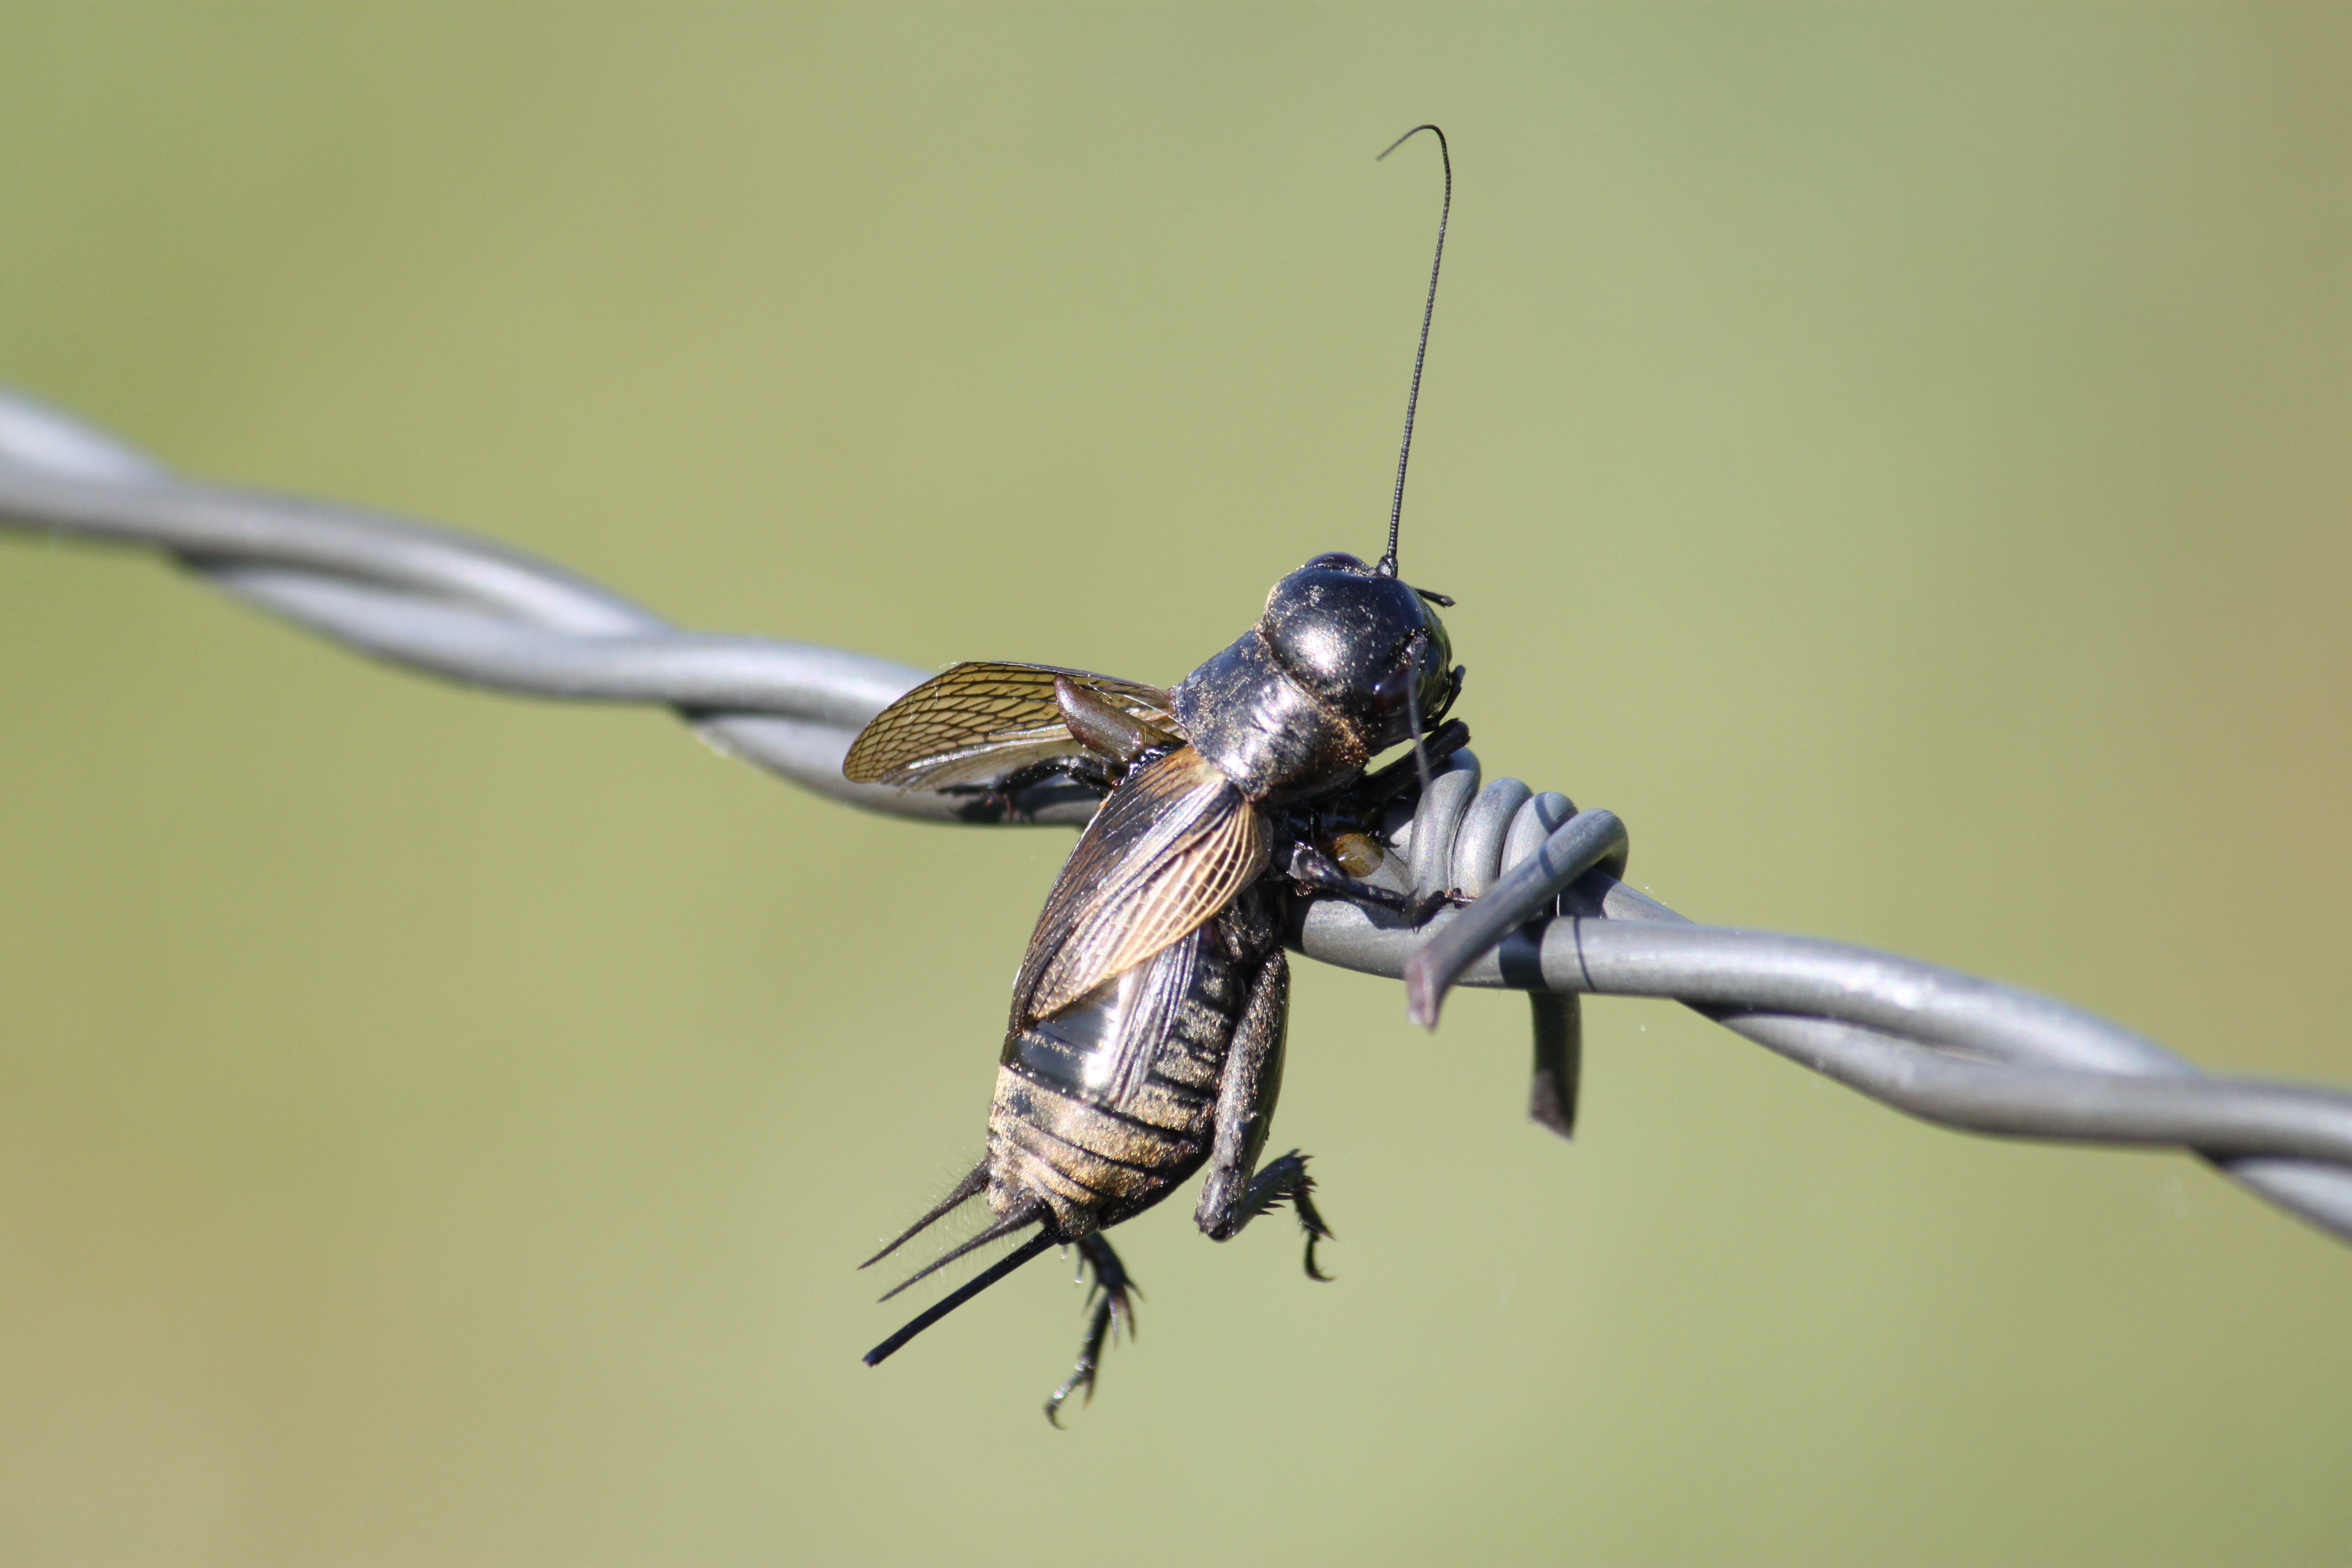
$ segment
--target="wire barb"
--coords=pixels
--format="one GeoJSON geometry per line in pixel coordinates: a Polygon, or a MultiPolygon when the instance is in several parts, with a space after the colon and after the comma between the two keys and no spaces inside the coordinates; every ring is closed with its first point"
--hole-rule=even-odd
{"type": "MultiPolygon", "coordinates": [[[[0,528],[168,552],[221,590],[366,654],[467,684],[555,699],[671,705],[710,743],[832,798],[906,817],[975,821],[951,796],[847,784],[838,773],[850,740],[866,719],[924,678],[921,671],[837,649],[686,632],[625,598],[547,562],[461,532],[324,503],[188,483],[101,432],[0,388],[0,528]]],[[[1486,948],[1452,977],[1460,984],[1674,998],[1777,1053],[1910,1114],[1943,1126],[2004,1136],[2191,1149],[2269,1201],[2337,1236],[2352,1239],[2352,1096],[2325,1088],[2218,1079],[2120,1026],[2050,1000],[1905,957],[1802,937],[1696,927],[1619,879],[1604,858],[1496,949],[1486,948]]],[[[1400,842],[1428,884],[1522,896],[1497,878],[1540,847],[1573,807],[1501,779],[1468,799],[1443,780],[1477,763],[1457,750],[1400,842]]],[[[1304,904],[1289,936],[1297,952],[1340,967],[1399,977],[1423,934],[1380,927],[1353,905],[1323,900],[1304,904]]],[[[1084,822],[1095,803],[1090,796],[992,820],[1084,822]]],[[[1475,902],[1433,921],[1425,939],[1481,914],[1475,902]]],[[[980,1278],[1003,1278],[1009,1258],[980,1278]]]]}

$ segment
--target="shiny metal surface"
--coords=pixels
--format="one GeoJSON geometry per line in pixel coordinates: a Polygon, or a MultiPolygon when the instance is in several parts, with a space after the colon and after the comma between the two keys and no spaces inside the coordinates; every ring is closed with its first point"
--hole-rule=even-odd
{"type": "MultiPolygon", "coordinates": [[[[2195,1149],[2252,1190],[2337,1236],[2352,1239],[2352,1096],[2329,1089],[2203,1078],[2194,1067],[2123,1027],[2052,1000],[1907,958],[1803,937],[1695,926],[1596,866],[1559,887],[1559,866],[1512,877],[1584,825],[1592,860],[1622,853],[1622,824],[1507,778],[1480,787],[1478,761],[1465,750],[1440,774],[1401,838],[1418,886],[1496,897],[1406,931],[1335,900],[1306,904],[1291,935],[1299,952],[1329,963],[1394,978],[1423,950],[1466,985],[1673,998],[1790,1058],[1910,1114],[1953,1128],[2006,1136],[2195,1149]]],[[[378,658],[490,689],[566,700],[670,705],[716,747],[845,803],[907,816],[955,819],[955,803],[929,794],[847,784],[840,758],[863,721],[922,677],[920,671],[863,655],[761,638],[697,635],[557,566],[457,531],[320,502],[176,481],[145,456],[29,397],[0,392],[0,523],[25,532],[164,550],[219,589],[378,658]]],[[[1076,824],[1093,811],[1084,792],[1044,788],[1022,799],[1015,821],[1076,824]]]]}

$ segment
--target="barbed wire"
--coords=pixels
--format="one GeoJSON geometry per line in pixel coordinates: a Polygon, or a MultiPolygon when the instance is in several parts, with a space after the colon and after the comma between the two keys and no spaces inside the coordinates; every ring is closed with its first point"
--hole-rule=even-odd
{"type": "MultiPolygon", "coordinates": [[[[1472,900],[1418,931],[1339,900],[1299,900],[1291,942],[1307,957],[1406,982],[1412,1012],[1433,1025],[1445,988],[1455,984],[1529,991],[1541,1039],[1574,1042],[1580,994],[1674,999],[1768,1048],[1915,1118],[1996,1136],[2193,1150],[2255,1194],[2344,1239],[2352,1239],[2352,1092],[2214,1077],[2123,1026],[2050,999],[1912,959],[1813,938],[1696,925],[1621,880],[1626,836],[1616,817],[1507,778],[1484,784],[1477,758],[1460,751],[1393,830],[1397,874],[1423,889],[1457,888],[1472,900]]],[[[68,539],[161,549],[222,592],[361,651],[402,666],[488,689],[561,700],[667,705],[717,748],[839,801],[895,816],[978,823],[1082,825],[1096,805],[1091,792],[1054,783],[992,804],[847,782],[839,765],[858,728],[925,673],[890,661],[823,647],[686,631],[599,584],[520,552],[453,530],[318,501],[187,481],[99,429],[0,387],[0,526],[68,539]]]]}

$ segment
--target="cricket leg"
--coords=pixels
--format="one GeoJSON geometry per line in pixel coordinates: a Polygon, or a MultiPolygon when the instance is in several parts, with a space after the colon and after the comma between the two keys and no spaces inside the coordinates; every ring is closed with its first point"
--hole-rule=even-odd
{"type": "Polygon", "coordinates": [[[1316,1184],[1307,1171],[1307,1157],[1295,1150],[1272,1162],[1250,1181],[1233,1215],[1223,1239],[1244,1228],[1252,1218],[1290,1204],[1305,1236],[1304,1266],[1307,1278],[1327,1283],[1330,1277],[1320,1271],[1316,1256],[1317,1242],[1332,1239],[1332,1234],[1310,1198],[1316,1184]]]}
{"type": "Polygon", "coordinates": [[[1058,1410],[1073,1393],[1084,1392],[1083,1403],[1091,1403],[1100,1356],[1113,1333],[1121,1329],[1132,1339],[1134,1331],[1134,1318],[1130,1293],[1139,1294],[1114,1249],[1098,1231],[1083,1237],[1076,1244],[1082,1263],[1093,1275],[1087,1300],[1092,1312],[1073,1373],[1047,1400],[1044,1410],[1050,1423],[1059,1427],[1058,1410]]]}
{"type": "Polygon", "coordinates": [[[1228,1240],[1258,1215],[1289,1202],[1294,1205],[1306,1236],[1306,1269],[1311,1279],[1325,1279],[1315,1260],[1315,1244],[1331,1235],[1311,1201],[1306,1158],[1295,1151],[1272,1163],[1263,1173],[1255,1171],[1279,1092],[1287,1012],[1287,966],[1284,953],[1272,952],[1254,985],[1228,1052],[1216,1109],[1214,1139],[1195,1222],[1213,1240],[1228,1240]]]}
{"type": "Polygon", "coordinates": [[[1279,869],[1303,891],[1322,891],[1367,906],[1390,910],[1403,915],[1407,924],[1417,927],[1426,922],[1438,910],[1469,900],[1451,891],[1413,892],[1395,890],[1352,876],[1324,852],[1304,842],[1293,842],[1279,854],[1279,869]]]}
{"type": "Polygon", "coordinates": [[[1227,1050],[1213,1116],[1213,1142],[1196,1211],[1196,1225],[1214,1240],[1227,1239],[1238,1227],[1237,1215],[1265,1140],[1279,1091],[1287,1015],[1287,964],[1283,952],[1275,948],[1265,960],[1251,986],[1227,1050]]]}

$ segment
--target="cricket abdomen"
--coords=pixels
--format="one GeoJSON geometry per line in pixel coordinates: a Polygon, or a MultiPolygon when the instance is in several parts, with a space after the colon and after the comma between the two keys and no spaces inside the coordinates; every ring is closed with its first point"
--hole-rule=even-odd
{"type": "Polygon", "coordinates": [[[1253,889],[1216,918],[1051,1018],[1019,1022],[1008,1031],[990,1120],[988,1201],[997,1215],[1041,1206],[1052,1228],[1070,1239],[1116,1223],[1147,1207],[1193,1173],[1212,1148],[1219,1079],[1253,982],[1276,943],[1265,897],[1253,889]]]}

